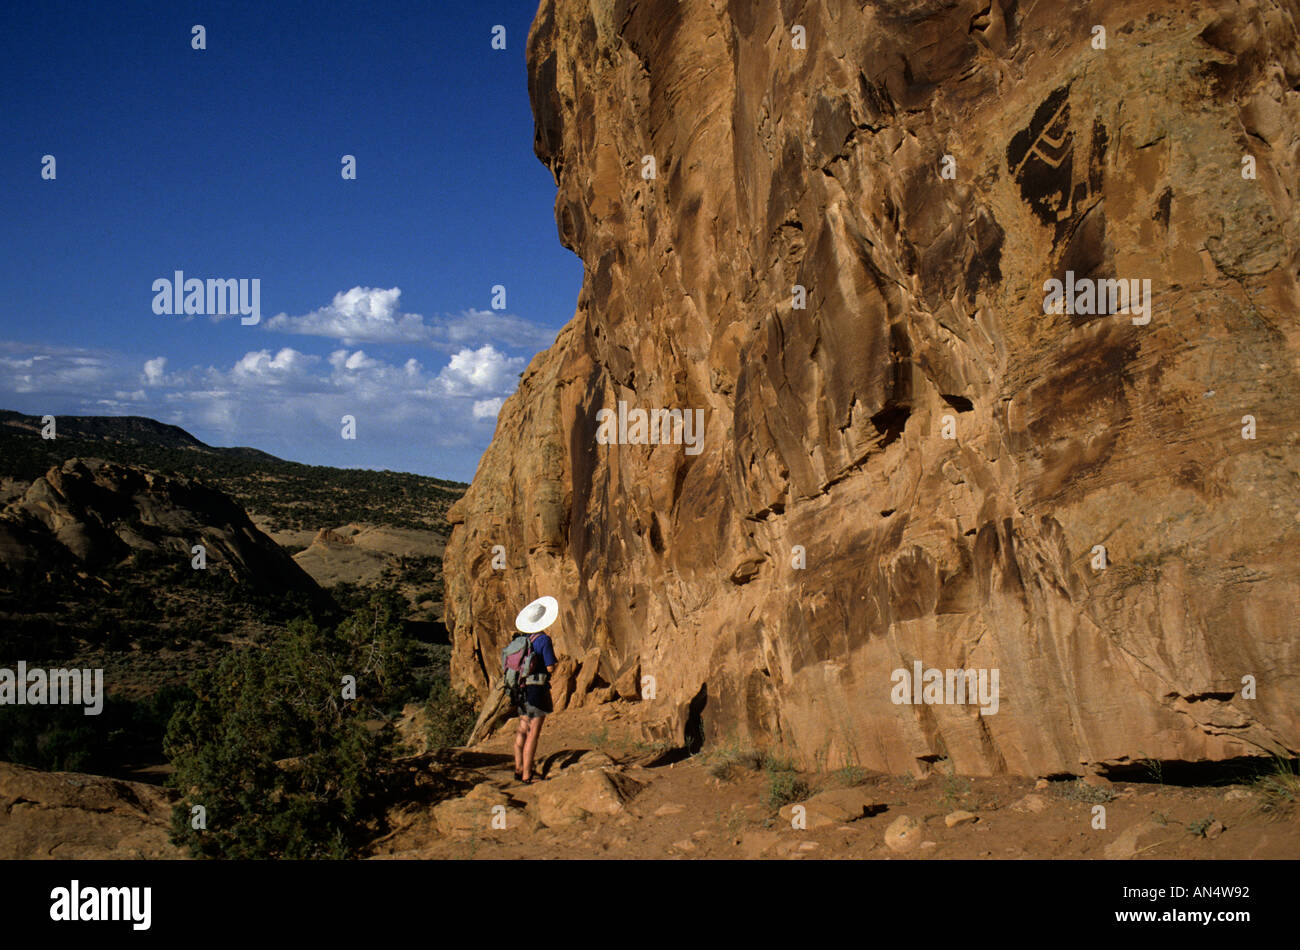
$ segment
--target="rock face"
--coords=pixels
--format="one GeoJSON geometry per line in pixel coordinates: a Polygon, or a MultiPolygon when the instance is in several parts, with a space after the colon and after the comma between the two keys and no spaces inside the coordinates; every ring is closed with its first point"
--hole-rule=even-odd
{"type": "Polygon", "coordinates": [[[313,580],[271,539],[255,527],[242,508],[227,495],[188,478],[168,476],[95,458],[73,458],[50,470],[0,511],[0,573],[94,572],[119,563],[133,552],[147,551],[190,562],[192,545],[204,544],[208,570],[224,573],[241,583],[272,591],[298,590],[316,598],[323,595],[313,580]]]}
{"type": "Polygon", "coordinates": [[[183,851],[169,842],[168,832],[174,793],[151,785],[75,773],[50,773],[0,762],[0,859],[156,859],[184,857],[183,851]]]}
{"type": "Polygon", "coordinates": [[[664,735],[690,745],[724,739],[785,746],[799,760],[903,772],[945,755],[963,773],[1051,774],[1144,758],[1202,761],[1300,747],[1298,477],[1300,254],[1300,4],[1283,2],[1020,4],[1007,0],[869,0],[864,4],[542,1],[528,41],[536,152],[556,176],[558,236],[587,266],[575,316],[506,402],[471,489],[454,509],[445,571],[456,680],[484,689],[518,608],[539,593],[558,597],[557,649],[578,659],[598,650],[596,690],[637,661],[664,735]],[[893,671],[997,670],[998,704],[900,703],[893,671]],[[621,401],[630,410],[702,410],[702,441],[655,439],[631,422],[620,445],[597,439],[621,401]],[[1106,278],[1138,282],[1127,314],[1116,285],[1101,285],[1105,314],[1081,289],[1106,278]],[[1068,307],[1052,299],[1050,279],[1074,284],[1068,307]]]}

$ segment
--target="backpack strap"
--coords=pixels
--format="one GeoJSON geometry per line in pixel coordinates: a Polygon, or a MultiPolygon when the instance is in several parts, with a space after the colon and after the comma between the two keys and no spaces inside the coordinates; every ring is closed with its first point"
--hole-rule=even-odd
{"type": "Polygon", "coordinates": [[[524,661],[526,665],[524,682],[528,685],[545,685],[550,678],[543,665],[541,672],[534,672],[534,660],[539,656],[533,649],[533,644],[536,637],[541,636],[540,632],[529,635],[527,653],[524,661]]]}

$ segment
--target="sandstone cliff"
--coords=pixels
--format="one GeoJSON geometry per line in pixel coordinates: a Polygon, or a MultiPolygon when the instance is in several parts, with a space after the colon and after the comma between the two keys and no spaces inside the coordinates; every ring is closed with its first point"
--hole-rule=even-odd
{"type": "Polygon", "coordinates": [[[445,564],[456,679],[483,689],[518,608],[541,592],[560,598],[556,643],[611,682],[634,661],[654,681],[658,733],[689,744],[726,738],[790,748],[803,760],[902,771],[946,755],[962,773],[1051,774],[1147,758],[1202,761],[1300,747],[1298,469],[1300,302],[1300,6],[1293,0],[1063,4],[988,0],[873,0],[855,3],[542,0],[527,46],[538,155],[556,176],[558,235],[587,265],[575,316],[507,400],[470,491],[456,507],[445,564]],[[999,670],[1000,705],[987,716],[971,705],[896,705],[891,671],[923,667],[999,670]],[[706,427],[699,455],[680,445],[597,444],[598,411],[628,407],[703,409],[706,427]],[[1150,317],[1044,306],[1046,280],[1150,280],[1150,317]]]}

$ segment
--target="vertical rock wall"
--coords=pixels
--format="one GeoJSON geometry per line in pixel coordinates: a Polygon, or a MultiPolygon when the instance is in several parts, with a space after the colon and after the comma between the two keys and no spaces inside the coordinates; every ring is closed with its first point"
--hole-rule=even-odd
{"type": "Polygon", "coordinates": [[[663,736],[782,745],[806,762],[901,771],[946,755],[960,772],[1046,774],[1140,759],[1209,760],[1300,747],[1300,450],[1300,287],[1300,6],[1293,0],[1036,4],[1005,0],[818,2],[542,0],[527,47],[537,153],[556,176],[558,237],[586,263],[576,314],[506,402],[471,489],[456,507],[445,563],[456,680],[484,689],[519,606],[545,592],[561,599],[557,644],[611,684],[637,663],[656,689],[648,703],[663,736]],[[597,443],[599,410],[703,409],[703,446],[597,443]],[[922,668],[998,670],[998,705],[901,703],[892,672],[922,668]],[[1044,313],[1045,281],[1149,281],[1149,323],[1141,313],[1087,313],[1082,297],[1044,313]]]}

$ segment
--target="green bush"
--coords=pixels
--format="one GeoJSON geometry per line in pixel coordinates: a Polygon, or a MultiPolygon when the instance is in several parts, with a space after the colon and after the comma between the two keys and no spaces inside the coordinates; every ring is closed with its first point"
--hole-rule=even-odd
{"type": "Polygon", "coordinates": [[[181,704],[170,722],[164,748],[175,769],[170,781],[184,794],[172,817],[172,841],[187,846],[194,856],[237,858],[345,858],[371,835],[380,810],[375,797],[383,790],[394,747],[392,726],[381,715],[405,686],[407,658],[400,620],[389,597],[375,595],[334,630],[318,628],[311,620],[298,619],[266,644],[229,655],[214,670],[198,673],[193,684],[196,700],[181,704]],[[196,804],[205,807],[206,829],[192,828],[191,810],[196,804]],[[356,677],[356,699],[344,698],[344,676],[356,677]]]}
{"type": "Polygon", "coordinates": [[[466,742],[477,719],[478,709],[473,692],[457,692],[446,679],[438,679],[434,684],[426,704],[427,714],[426,734],[430,748],[437,749],[459,746],[466,742]]]}
{"type": "Polygon", "coordinates": [[[810,792],[809,786],[794,770],[792,765],[786,760],[769,755],[765,759],[766,785],[764,793],[764,804],[770,808],[779,808],[787,804],[801,801],[807,798],[810,792]]]}
{"type": "Polygon", "coordinates": [[[0,706],[0,761],[12,762],[48,771],[65,771],[112,775],[121,775],[124,766],[154,761],[161,746],[168,721],[178,703],[193,697],[186,687],[166,686],[147,699],[134,700],[117,695],[106,696],[99,715],[87,716],[82,705],[0,706]]]}

